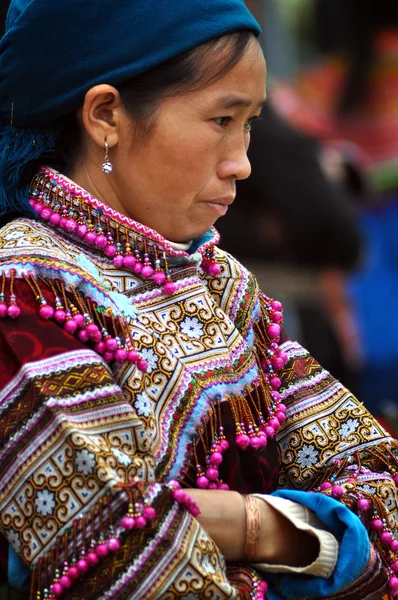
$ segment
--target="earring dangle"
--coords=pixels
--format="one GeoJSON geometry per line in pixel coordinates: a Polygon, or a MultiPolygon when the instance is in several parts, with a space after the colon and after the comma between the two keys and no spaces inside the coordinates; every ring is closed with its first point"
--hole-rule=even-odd
{"type": "Polygon", "coordinates": [[[109,159],[109,148],[108,143],[106,138],[105,137],[104,144],[104,152],[105,156],[104,157],[104,162],[102,166],[102,170],[105,174],[109,174],[113,171],[113,166],[109,159]]]}

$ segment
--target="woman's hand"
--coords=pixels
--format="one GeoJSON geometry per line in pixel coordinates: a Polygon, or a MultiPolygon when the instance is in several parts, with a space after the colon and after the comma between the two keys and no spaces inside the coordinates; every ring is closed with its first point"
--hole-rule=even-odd
{"type": "MultiPolygon", "coordinates": [[[[240,561],[244,560],[246,540],[246,512],[243,498],[238,492],[215,490],[186,489],[186,491],[197,503],[201,512],[197,519],[209,535],[217,544],[227,561],[240,561]]],[[[306,532],[299,530],[285,517],[266,502],[258,499],[261,516],[261,526],[257,563],[278,564],[296,567],[304,567],[312,563],[317,558],[319,551],[319,543],[316,537],[306,532]]]]}

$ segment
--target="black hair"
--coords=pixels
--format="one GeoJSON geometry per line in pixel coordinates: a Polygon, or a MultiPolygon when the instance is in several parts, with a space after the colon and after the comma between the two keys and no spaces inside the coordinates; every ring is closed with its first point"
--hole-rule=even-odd
{"type": "Polygon", "coordinates": [[[345,82],[337,106],[337,113],[341,116],[347,115],[360,108],[367,94],[370,73],[376,58],[374,43],[378,31],[398,27],[398,0],[317,0],[316,9],[317,24],[321,48],[328,53],[337,51],[344,54],[348,61],[349,66],[345,82]]]}
{"type": "MultiPolygon", "coordinates": [[[[116,86],[127,110],[134,118],[144,133],[149,132],[156,118],[157,110],[162,100],[171,96],[201,89],[225,76],[239,61],[244,55],[254,35],[250,30],[242,30],[224,35],[185,52],[155,67],[116,86]]],[[[80,130],[78,120],[75,113],[63,118],[60,123],[61,133],[53,153],[43,158],[46,163],[65,173],[70,171],[78,154],[80,143],[80,130]]]]}

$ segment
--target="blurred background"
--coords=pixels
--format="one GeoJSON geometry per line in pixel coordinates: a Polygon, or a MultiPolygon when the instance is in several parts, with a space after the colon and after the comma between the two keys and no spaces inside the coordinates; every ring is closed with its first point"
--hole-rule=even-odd
{"type": "Polygon", "coordinates": [[[395,434],[398,429],[398,0],[247,0],[247,4],[263,27],[262,43],[268,66],[268,100],[261,120],[254,124],[249,155],[253,169],[250,179],[239,183],[237,200],[217,226],[222,234],[222,245],[249,266],[257,276],[264,292],[283,301],[285,308],[285,327],[289,336],[301,342],[321,363],[354,392],[395,434]]]}

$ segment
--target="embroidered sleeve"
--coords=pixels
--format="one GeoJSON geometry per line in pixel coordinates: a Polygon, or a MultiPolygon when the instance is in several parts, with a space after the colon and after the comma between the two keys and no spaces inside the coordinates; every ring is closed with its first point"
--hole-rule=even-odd
{"type": "MultiPolygon", "coordinates": [[[[278,375],[277,391],[281,401],[286,406],[285,419],[276,432],[280,463],[279,488],[321,492],[345,504],[359,517],[367,528],[372,549],[368,564],[361,576],[345,589],[344,597],[354,600],[378,598],[382,592],[398,590],[398,563],[397,496],[396,485],[398,481],[397,444],[358,400],[315,361],[299,344],[283,338],[283,330],[273,339],[278,341],[278,350],[287,360],[278,375]]],[[[266,298],[259,327],[266,331],[275,325],[272,321],[272,303],[266,298]]]]}
{"type": "MultiPolygon", "coordinates": [[[[0,320],[0,479],[0,526],[2,533],[32,572],[32,597],[48,598],[59,597],[86,600],[97,598],[180,598],[185,597],[250,598],[261,582],[252,569],[231,569],[227,576],[224,560],[218,549],[189,511],[189,502],[175,494],[175,484],[153,481],[155,459],[140,441],[141,421],[117,384],[108,365],[98,354],[51,319],[39,315],[31,302],[31,290],[21,281],[15,281],[20,315],[4,315],[0,320]]],[[[13,305],[7,290],[1,304],[13,305]]]]}

